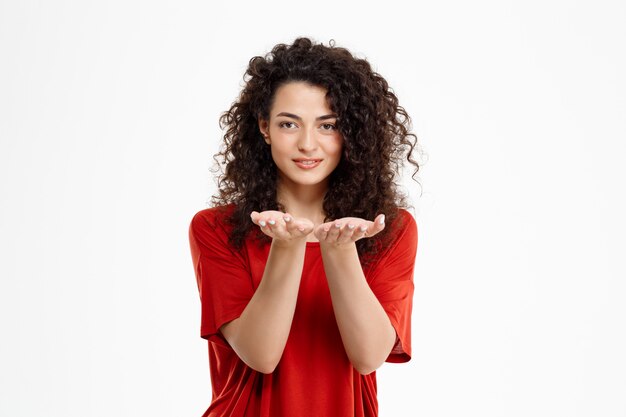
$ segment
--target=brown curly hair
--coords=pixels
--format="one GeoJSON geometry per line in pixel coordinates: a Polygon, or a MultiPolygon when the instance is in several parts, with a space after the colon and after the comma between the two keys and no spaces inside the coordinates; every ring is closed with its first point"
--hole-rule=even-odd
{"type": "MultiPolygon", "coordinates": [[[[277,210],[284,211],[277,199],[277,168],[272,158],[270,149],[262,138],[258,125],[258,119],[269,120],[269,115],[277,88],[291,81],[302,81],[325,89],[329,106],[337,115],[337,128],[343,137],[344,145],[340,162],[329,178],[329,188],[322,203],[327,221],[349,216],[370,219],[381,213],[386,214],[386,224],[392,224],[400,207],[407,208],[406,196],[399,191],[397,180],[405,159],[416,168],[411,178],[418,172],[419,166],[412,156],[418,138],[410,132],[412,121],[383,77],[373,71],[367,60],[354,57],[347,49],[335,46],[334,39],[326,46],[314,43],[307,37],[298,37],[292,45],[278,44],[266,56],[253,56],[243,77],[245,84],[238,99],[219,119],[220,127],[226,130],[222,146],[214,158],[221,174],[217,182],[219,192],[211,198],[214,206],[236,206],[227,220],[233,227],[229,242],[237,248],[241,247],[245,238],[255,229],[254,236],[264,241],[271,239],[254,227],[249,217],[251,211],[277,210]]],[[[364,255],[373,253],[385,244],[392,228],[388,227],[373,238],[361,239],[355,243],[362,261],[366,261],[364,255]]]]}

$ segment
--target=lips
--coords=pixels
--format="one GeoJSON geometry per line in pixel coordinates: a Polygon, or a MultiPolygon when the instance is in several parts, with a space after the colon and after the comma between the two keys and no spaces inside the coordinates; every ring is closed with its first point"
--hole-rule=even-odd
{"type": "Polygon", "coordinates": [[[320,164],[322,160],[323,159],[318,159],[298,158],[300,159],[295,159],[293,160],[298,167],[305,169],[310,169],[314,168],[320,164]]]}

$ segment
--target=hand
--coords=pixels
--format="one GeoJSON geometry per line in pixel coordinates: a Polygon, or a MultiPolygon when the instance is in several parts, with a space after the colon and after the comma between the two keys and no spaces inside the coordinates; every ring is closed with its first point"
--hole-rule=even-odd
{"type": "Polygon", "coordinates": [[[275,240],[289,242],[302,239],[312,232],[314,226],[312,222],[305,218],[295,218],[288,213],[284,213],[279,211],[270,211],[259,212],[253,211],[250,216],[254,224],[258,225],[263,233],[275,240]]]}
{"type": "Polygon", "coordinates": [[[316,227],[314,231],[315,236],[319,240],[321,244],[332,244],[336,246],[341,246],[347,244],[353,243],[363,238],[371,237],[377,234],[385,228],[385,218],[384,214],[380,214],[372,221],[365,220],[360,218],[348,217],[338,219],[332,222],[324,223],[316,227]]]}

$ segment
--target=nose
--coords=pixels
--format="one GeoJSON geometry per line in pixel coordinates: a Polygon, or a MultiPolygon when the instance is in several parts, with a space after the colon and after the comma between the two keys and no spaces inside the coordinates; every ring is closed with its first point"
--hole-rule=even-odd
{"type": "Polygon", "coordinates": [[[317,149],[317,140],[314,133],[307,129],[303,129],[302,133],[298,139],[298,149],[302,152],[311,152],[317,149]]]}

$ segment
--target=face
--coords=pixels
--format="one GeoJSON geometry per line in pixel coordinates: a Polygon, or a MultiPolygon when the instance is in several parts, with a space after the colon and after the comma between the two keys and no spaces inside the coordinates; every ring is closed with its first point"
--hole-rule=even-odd
{"type": "Polygon", "coordinates": [[[278,169],[280,185],[289,187],[310,186],[327,187],[329,176],[337,166],[340,160],[344,140],[336,127],[337,117],[329,107],[325,97],[326,89],[301,82],[290,82],[276,89],[274,102],[270,112],[269,120],[259,120],[259,128],[271,150],[272,157],[278,169]]]}

